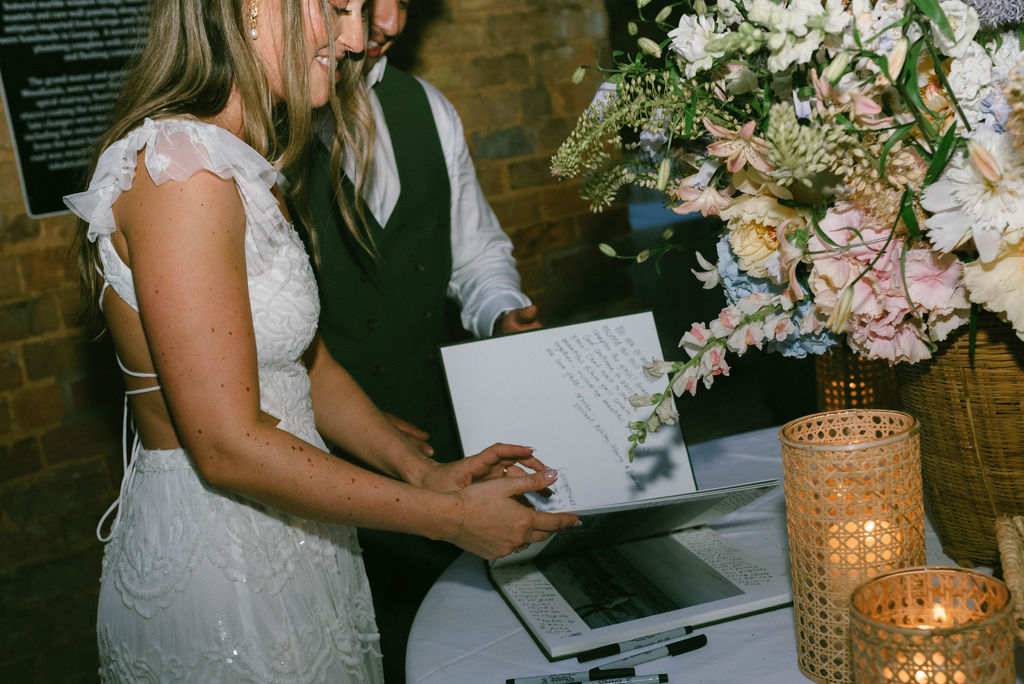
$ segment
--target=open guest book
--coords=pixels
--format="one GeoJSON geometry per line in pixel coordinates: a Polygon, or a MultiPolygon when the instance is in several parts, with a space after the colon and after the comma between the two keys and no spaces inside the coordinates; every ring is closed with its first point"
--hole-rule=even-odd
{"type": "Polygon", "coordinates": [[[445,346],[441,353],[464,453],[473,455],[497,441],[533,446],[538,459],[560,472],[549,496],[526,495],[538,510],[575,512],[583,525],[560,532],[548,540],[490,563],[489,577],[551,660],[669,630],[700,625],[784,605],[791,601],[788,573],[728,546],[708,525],[777,487],[778,479],[698,491],[681,431],[672,425],[650,434],[629,461],[628,422],[647,419],[651,408],[633,408],[628,396],[662,391],[665,381],[647,381],[640,365],[662,355],[652,313],[647,312],[445,346]]]}

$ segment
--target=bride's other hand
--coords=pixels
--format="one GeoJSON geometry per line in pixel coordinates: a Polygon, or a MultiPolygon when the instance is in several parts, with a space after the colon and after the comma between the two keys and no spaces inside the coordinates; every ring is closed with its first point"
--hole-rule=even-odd
{"type": "Polygon", "coordinates": [[[529,472],[518,466],[523,465],[536,472],[548,470],[547,466],[534,456],[532,447],[498,443],[489,447],[478,454],[450,463],[439,464],[425,473],[421,485],[436,491],[452,491],[465,488],[473,483],[502,478],[517,478],[529,476],[529,472]]]}
{"type": "Polygon", "coordinates": [[[516,501],[527,492],[544,490],[557,479],[557,470],[543,469],[538,472],[517,477],[497,478],[475,483],[460,491],[464,515],[462,527],[452,542],[461,548],[489,560],[522,550],[530,544],[546,540],[559,530],[580,524],[578,517],[571,513],[553,513],[539,512],[516,501]]]}

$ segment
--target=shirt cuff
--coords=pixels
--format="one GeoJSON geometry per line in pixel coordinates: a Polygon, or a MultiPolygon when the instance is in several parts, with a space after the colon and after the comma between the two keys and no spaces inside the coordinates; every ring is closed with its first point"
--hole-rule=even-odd
{"type": "Polygon", "coordinates": [[[528,306],[533,302],[525,295],[519,292],[506,292],[493,297],[478,309],[475,316],[469,316],[463,315],[463,324],[476,338],[484,338],[492,336],[494,325],[498,318],[503,313],[528,306]]]}

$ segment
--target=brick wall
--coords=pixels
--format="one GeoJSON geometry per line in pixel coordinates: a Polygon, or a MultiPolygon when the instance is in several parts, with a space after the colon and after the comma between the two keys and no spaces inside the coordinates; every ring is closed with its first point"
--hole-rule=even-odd
{"type": "MultiPolygon", "coordinates": [[[[120,477],[120,383],[109,342],[79,323],[80,302],[65,254],[73,226],[68,215],[36,220],[26,217],[6,117],[0,121],[0,681],[95,681],[96,665],[94,626],[101,545],[94,539],[94,524],[115,495],[120,477]]],[[[558,183],[548,175],[548,160],[598,85],[594,76],[578,87],[569,81],[577,65],[594,63],[598,49],[607,45],[608,22],[602,0],[532,0],[510,3],[499,0],[415,0],[430,15],[415,20],[404,52],[412,70],[441,88],[460,111],[485,193],[512,239],[526,289],[552,323],[618,307],[628,296],[628,274],[620,265],[598,255],[595,244],[626,232],[625,211],[620,207],[600,215],[591,214],[578,197],[576,185],[558,183]]]]}
{"type": "Polygon", "coordinates": [[[93,531],[99,516],[115,495],[119,464],[119,383],[107,344],[91,342],[91,333],[79,325],[80,301],[75,283],[68,273],[67,246],[73,225],[66,215],[34,221],[26,216],[5,117],[0,124],[0,626],[0,681],[80,681],[83,673],[94,674],[96,665],[94,628],[100,548],[93,531]]]}

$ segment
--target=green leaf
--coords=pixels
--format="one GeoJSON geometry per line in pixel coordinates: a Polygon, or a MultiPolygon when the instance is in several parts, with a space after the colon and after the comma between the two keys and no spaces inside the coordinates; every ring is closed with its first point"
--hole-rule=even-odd
{"type": "Polygon", "coordinates": [[[920,53],[925,44],[925,39],[922,37],[910,46],[899,81],[899,90],[907,104],[925,133],[930,140],[936,133],[933,124],[925,117],[923,113],[933,116],[936,114],[926,106],[921,96],[917,83],[917,72],[920,53]]]}
{"type": "Polygon", "coordinates": [[[921,230],[914,212],[913,205],[912,192],[908,189],[903,192],[900,202],[900,217],[903,221],[911,238],[915,239],[921,236],[921,230]]]}
{"type": "Polygon", "coordinates": [[[885,167],[886,159],[893,145],[903,137],[917,125],[914,123],[908,123],[896,128],[892,135],[888,139],[883,146],[878,161],[878,168],[880,176],[886,178],[885,167]]]}
{"type": "Polygon", "coordinates": [[[924,179],[924,185],[929,185],[937,180],[939,176],[946,166],[955,148],[956,134],[956,127],[955,122],[947,130],[943,136],[933,154],[924,179]]]}
{"type": "Polygon", "coordinates": [[[955,41],[955,35],[946,15],[936,0],[912,0],[913,4],[932,21],[949,40],[955,41]]]}

